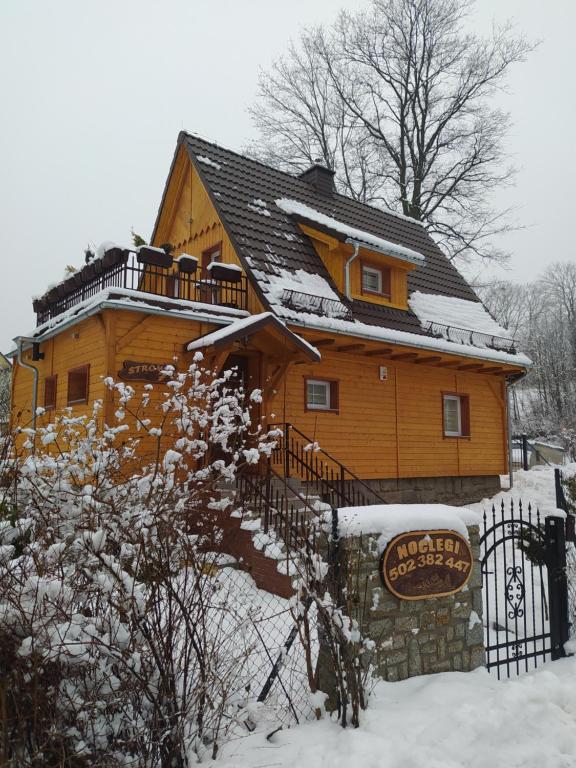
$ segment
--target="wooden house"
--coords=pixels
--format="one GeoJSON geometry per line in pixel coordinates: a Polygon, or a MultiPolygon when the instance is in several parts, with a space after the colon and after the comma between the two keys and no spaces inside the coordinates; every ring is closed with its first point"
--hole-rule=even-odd
{"type": "Polygon", "coordinates": [[[138,386],[154,378],[154,371],[173,360],[185,367],[198,349],[222,366],[237,365],[245,382],[263,389],[262,419],[283,425],[285,438],[279,461],[280,471],[306,481],[305,445],[319,443],[314,460],[327,481],[341,488],[340,503],[355,498],[346,489],[371,487],[384,501],[432,501],[469,502],[494,492],[508,467],[507,386],[524,375],[529,362],[486,311],[470,287],[419,222],[346,198],[335,191],[333,172],[318,164],[296,177],[186,133],[180,133],[149,246],[136,251],[110,245],[83,268],[34,303],[39,323],[33,335],[17,338],[13,382],[13,421],[30,420],[36,404],[50,412],[65,406],[85,410],[95,398],[104,400],[104,418],[111,418],[116,406],[103,378],[128,378],[138,386]]]}

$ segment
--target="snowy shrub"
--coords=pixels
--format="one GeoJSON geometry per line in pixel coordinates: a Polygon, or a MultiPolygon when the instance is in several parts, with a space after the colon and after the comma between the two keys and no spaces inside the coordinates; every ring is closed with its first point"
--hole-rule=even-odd
{"type": "Polygon", "coordinates": [[[34,429],[21,429],[0,464],[0,715],[4,728],[4,750],[10,766],[143,766],[182,767],[215,754],[225,733],[245,716],[246,662],[251,650],[244,631],[252,606],[235,598],[216,550],[219,536],[212,514],[224,505],[217,492],[219,482],[233,480],[240,468],[272,450],[275,432],[267,433],[251,422],[248,395],[229,386],[230,372],[218,377],[201,367],[200,355],[185,374],[168,368],[165,383],[138,396],[132,387],[107,380],[116,400],[115,424],[104,424],[102,403],[96,402],[92,414],[78,417],[67,411],[34,429]]]}

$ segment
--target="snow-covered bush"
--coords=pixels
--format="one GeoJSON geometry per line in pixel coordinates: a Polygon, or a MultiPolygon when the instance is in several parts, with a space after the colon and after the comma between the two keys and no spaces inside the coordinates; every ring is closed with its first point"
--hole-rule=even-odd
{"type": "Polygon", "coordinates": [[[165,382],[154,389],[148,384],[140,397],[126,384],[106,381],[117,402],[114,425],[104,423],[102,403],[96,402],[92,414],[78,417],[66,410],[51,422],[20,431],[0,469],[0,718],[5,732],[3,748],[11,766],[185,766],[216,752],[225,732],[245,716],[246,660],[251,650],[243,639],[251,607],[232,599],[221,565],[212,515],[229,501],[219,499],[218,483],[232,480],[243,465],[271,452],[276,432],[266,433],[251,421],[249,405],[260,393],[246,394],[230,385],[231,371],[219,377],[202,367],[200,355],[186,373],[167,368],[165,382]]]}

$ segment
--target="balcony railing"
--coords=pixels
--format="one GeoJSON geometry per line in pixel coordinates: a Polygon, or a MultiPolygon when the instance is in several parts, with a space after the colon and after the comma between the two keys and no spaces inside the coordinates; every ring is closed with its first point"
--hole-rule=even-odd
{"type": "Polygon", "coordinates": [[[240,275],[238,280],[233,282],[214,279],[198,279],[197,274],[179,271],[177,261],[170,267],[163,267],[147,264],[139,263],[134,253],[126,253],[121,262],[108,267],[102,259],[92,261],[81,270],[34,302],[38,326],[56,317],[107,288],[115,288],[135,291],[176,300],[196,302],[247,310],[247,286],[245,274],[240,275]]]}

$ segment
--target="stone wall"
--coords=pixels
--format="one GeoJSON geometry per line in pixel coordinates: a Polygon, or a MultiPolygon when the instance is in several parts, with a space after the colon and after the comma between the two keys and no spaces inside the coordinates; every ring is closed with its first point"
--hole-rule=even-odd
{"type": "MultiPolygon", "coordinates": [[[[440,503],[459,506],[477,502],[495,495],[501,490],[500,476],[467,476],[465,477],[430,477],[369,480],[363,481],[372,488],[388,503],[400,503],[404,504],[419,503],[440,503]]],[[[359,486],[358,491],[362,493],[363,489],[359,486]]]]}
{"type": "Polygon", "coordinates": [[[450,671],[469,671],[485,664],[482,617],[482,587],[479,558],[479,539],[478,526],[468,528],[474,563],[472,574],[464,589],[452,596],[421,600],[401,600],[390,593],[382,583],[379,570],[380,553],[377,548],[377,536],[352,537],[341,540],[342,552],[347,574],[347,589],[354,581],[357,598],[354,612],[364,636],[375,641],[370,660],[378,677],[391,682],[422,674],[450,671]]]}

